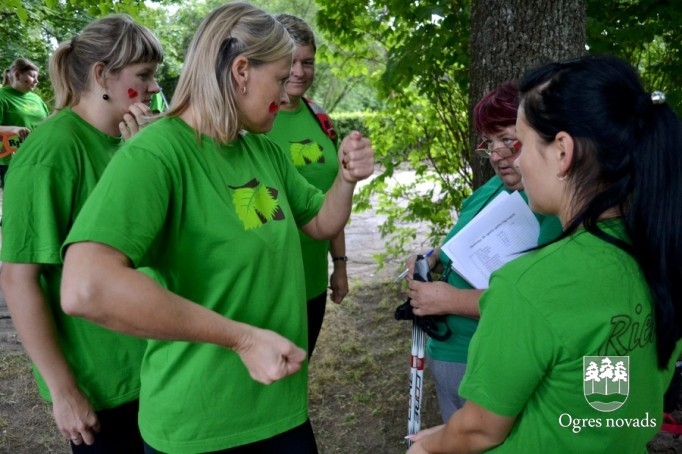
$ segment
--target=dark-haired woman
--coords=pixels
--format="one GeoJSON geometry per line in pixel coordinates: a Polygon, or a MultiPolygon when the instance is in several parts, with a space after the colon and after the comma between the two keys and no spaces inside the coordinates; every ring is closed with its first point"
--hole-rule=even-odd
{"type": "Polygon", "coordinates": [[[634,68],[614,57],[590,56],[549,64],[531,71],[520,84],[521,98],[516,130],[523,146],[517,162],[531,209],[559,217],[565,230],[559,240],[513,261],[493,274],[489,288],[481,299],[481,321],[470,347],[469,366],[459,391],[468,401],[445,425],[416,434],[410,453],[477,452],[492,449],[496,452],[646,452],[646,444],[659,430],[663,413],[663,396],[672,376],[682,330],[682,248],[682,179],[682,126],[660,92],[646,93],[634,68]]]}

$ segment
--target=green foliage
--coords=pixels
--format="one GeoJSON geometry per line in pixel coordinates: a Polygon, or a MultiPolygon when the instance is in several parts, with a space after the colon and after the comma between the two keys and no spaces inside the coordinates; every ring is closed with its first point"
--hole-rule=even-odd
{"type": "MultiPolygon", "coordinates": [[[[101,0],[97,1],[85,0],[68,0],[64,1],[56,0],[25,1],[13,0],[0,0],[0,9],[4,14],[11,15],[15,15],[22,24],[27,23],[31,18],[31,12],[39,8],[64,14],[65,10],[74,10],[79,11],[89,16],[94,17],[116,12],[121,13],[126,13],[136,16],[139,11],[145,7],[145,2],[142,0],[101,0]]],[[[66,19],[74,19],[74,17],[67,14],[62,16],[66,19]]]]}
{"type": "MultiPolygon", "coordinates": [[[[462,132],[450,130],[452,122],[445,122],[430,100],[412,91],[390,101],[390,114],[377,114],[366,117],[366,126],[376,152],[380,173],[358,191],[355,200],[357,211],[373,206],[377,213],[387,217],[379,227],[382,237],[387,239],[384,253],[375,257],[381,267],[387,258],[404,255],[406,245],[417,236],[416,225],[427,220],[427,237],[431,245],[436,245],[451,227],[455,208],[460,206],[464,198],[470,194],[470,178],[467,165],[461,159],[466,147],[466,141],[459,141],[459,147],[453,146],[452,136],[462,132]],[[406,181],[393,180],[396,170],[411,170],[415,177],[406,181]]],[[[449,93],[456,93],[456,87],[450,87],[449,93]]],[[[460,105],[467,97],[459,96],[460,105]]]]}
{"type": "Polygon", "coordinates": [[[364,112],[344,112],[332,115],[332,119],[333,123],[339,137],[343,138],[351,132],[355,130],[362,132],[363,134],[367,134],[366,118],[373,114],[366,111],[364,112]]]}
{"type": "Polygon", "coordinates": [[[612,0],[607,8],[602,2],[593,0],[587,2],[589,48],[591,53],[610,53],[624,58],[639,69],[644,83],[651,91],[658,90],[666,93],[667,102],[682,116],[682,10],[678,1],[630,0],[612,0]]]}
{"type": "Polygon", "coordinates": [[[38,85],[34,91],[49,104],[53,97],[51,87],[47,75],[47,65],[49,56],[59,42],[71,38],[81,27],[92,19],[83,7],[69,3],[60,6],[59,10],[51,8],[41,1],[33,0],[20,2],[18,7],[4,0],[0,0],[0,33],[4,38],[0,55],[0,67],[7,69],[16,58],[26,58],[37,64],[40,69],[38,85]]]}
{"type": "MultiPolygon", "coordinates": [[[[415,222],[429,221],[428,236],[433,245],[451,228],[453,215],[471,190],[470,165],[466,162],[468,137],[466,68],[468,60],[468,1],[437,0],[429,2],[342,0],[321,4],[317,23],[334,41],[337,46],[331,56],[338,65],[353,54],[360,67],[345,65],[343,71],[366,75],[367,83],[372,83],[383,98],[383,106],[377,115],[366,115],[364,125],[375,149],[381,173],[359,191],[355,199],[355,210],[363,210],[372,206],[387,219],[379,228],[386,241],[386,252],[376,257],[381,266],[386,258],[403,255],[405,245],[416,236],[415,222]],[[414,169],[415,178],[411,181],[395,183],[393,177],[396,169],[414,169]]],[[[336,117],[337,129],[342,130],[336,117]]]]}

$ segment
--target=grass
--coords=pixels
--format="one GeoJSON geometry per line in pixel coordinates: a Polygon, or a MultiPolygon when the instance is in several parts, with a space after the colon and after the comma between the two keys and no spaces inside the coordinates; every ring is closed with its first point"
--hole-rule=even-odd
{"type": "MultiPolygon", "coordinates": [[[[310,400],[311,420],[316,432],[319,447],[322,454],[353,453],[404,453],[406,449],[404,438],[407,432],[408,378],[411,337],[411,322],[397,321],[392,317],[396,307],[404,301],[404,296],[399,294],[395,285],[385,284],[371,286],[355,284],[342,305],[328,304],[324,325],[310,367],[310,400]]],[[[431,380],[427,380],[424,393],[425,411],[423,422],[426,427],[439,423],[436,402],[431,380]]]]}
{"type": "Polygon", "coordinates": [[[24,354],[18,353],[1,353],[0,358],[0,453],[7,454],[66,453],[71,451],[66,443],[58,432],[52,420],[51,409],[39,396],[32,376],[30,364],[24,354]]]}

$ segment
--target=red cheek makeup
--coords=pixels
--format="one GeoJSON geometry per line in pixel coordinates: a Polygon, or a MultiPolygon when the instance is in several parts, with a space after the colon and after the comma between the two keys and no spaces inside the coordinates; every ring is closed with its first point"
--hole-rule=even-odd
{"type": "Polygon", "coordinates": [[[128,91],[128,95],[130,99],[132,99],[138,96],[138,92],[132,88],[129,88],[128,91]]]}

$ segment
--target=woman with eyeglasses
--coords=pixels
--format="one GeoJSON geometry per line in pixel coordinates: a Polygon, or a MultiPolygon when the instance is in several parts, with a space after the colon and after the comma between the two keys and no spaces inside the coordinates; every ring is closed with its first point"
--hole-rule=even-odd
{"type": "MultiPolygon", "coordinates": [[[[451,268],[451,263],[447,255],[437,250],[428,257],[430,268],[443,275],[439,282],[421,282],[412,279],[411,273],[407,275],[408,292],[415,316],[445,315],[445,322],[451,333],[444,341],[430,337],[427,342],[427,366],[434,378],[440,411],[444,423],[458,409],[464,405],[464,399],[458,394],[458,388],[466,369],[469,344],[478,324],[479,314],[479,299],[483,291],[474,288],[451,268]]],[[[473,116],[475,129],[484,139],[476,150],[477,155],[489,161],[495,172],[491,179],[472,193],[463,203],[456,224],[444,239],[443,244],[463,228],[501,192],[523,191],[521,176],[513,165],[520,149],[515,130],[515,125],[518,105],[518,82],[512,81],[500,85],[484,96],[474,107],[473,116]]],[[[561,226],[557,218],[536,215],[541,224],[539,245],[552,240],[561,233],[561,226]]],[[[408,268],[413,269],[415,256],[408,258],[408,268]]]]}

